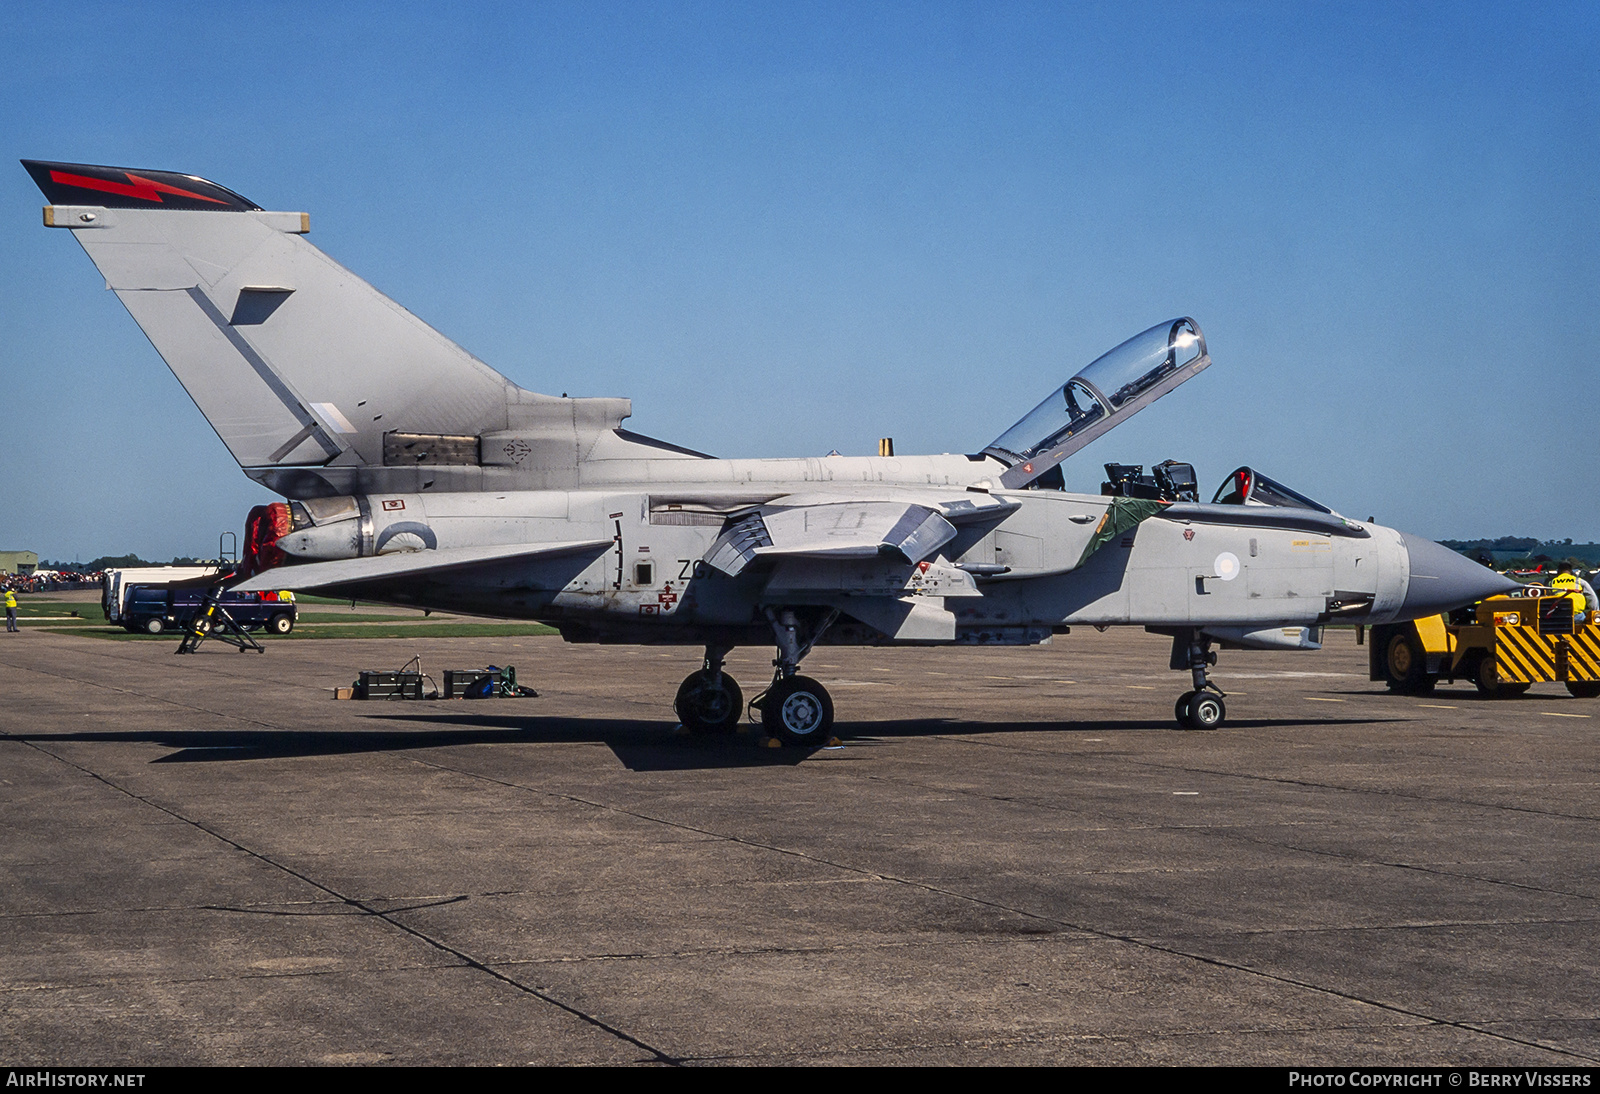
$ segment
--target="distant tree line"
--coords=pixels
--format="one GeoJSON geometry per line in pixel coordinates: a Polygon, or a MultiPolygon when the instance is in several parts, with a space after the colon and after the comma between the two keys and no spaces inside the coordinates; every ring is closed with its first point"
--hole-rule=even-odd
{"type": "Polygon", "coordinates": [[[114,569],[123,569],[169,565],[178,566],[190,566],[208,564],[214,560],[200,559],[185,556],[173,558],[170,563],[144,560],[135,554],[118,556],[103,556],[87,562],[73,562],[41,560],[38,568],[66,572],[91,573],[114,569]]]}
{"type": "Polygon", "coordinates": [[[1489,558],[1497,568],[1521,568],[1541,564],[1548,565],[1565,563],[1590,568],[1600,565],[1600,543],[1574,544],[1572,539],[1542,541],[1534,538],[1506,536],[1493,539],[1456,540],[1448,539],[1438,541],[1443,545],[1475,559],[1489,558]]]}

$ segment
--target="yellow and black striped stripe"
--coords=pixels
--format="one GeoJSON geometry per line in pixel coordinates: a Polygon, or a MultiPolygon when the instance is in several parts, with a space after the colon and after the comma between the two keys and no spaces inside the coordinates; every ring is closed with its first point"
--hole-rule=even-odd
{"type": "Polygon", "coordinates": [[[1568,641],[1567,676],[1568,680],[1600,681],[1600,626],[1583,627],[1568,641]]]}
{"type": "Polygon", "coordinates": [[[1556,680],[1555,639],[1540,634],[1536,626],[1504,626],[1495,628],[1496,641],[1495,654],[1500,677],[1507,682],[1536,682],[1556,680]]]}

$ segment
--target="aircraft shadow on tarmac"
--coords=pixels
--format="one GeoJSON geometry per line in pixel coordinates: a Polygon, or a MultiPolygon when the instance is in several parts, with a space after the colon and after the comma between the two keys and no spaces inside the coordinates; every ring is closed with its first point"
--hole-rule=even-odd
{"type": "MultiPolygon", "coordinates": [[[[582,743],[605,744],[628,770],[639,772],[798,765],[818,749],[758,747],[759,728],[731,736],[689,737],[670,735],[661,720],[535,718],[519,715],[435,715],[419,714],[367,715],[376,723],[420,723],[423,728],[308,731],[246,730],[167,730],[5,734],[2,739],[53,742],[151,743],[176,750],[150,763],[194,763],[408,751],[468,745],[582,743]]],[[[846,747],[887,740],[926,737],[973,737],[1028,733],[1083,733],[1178,732],[1168,720],[1106,720],[1051,722],[967,722],[950,719],[904,719],[837,727],[846,747]]],[[[1399,718],[1264,719],[1235,719],[1221,733],[1195,735],[1215,739],[1246,730],[1298,726],[1332,727],[1407,721],[1399,718]]]]}

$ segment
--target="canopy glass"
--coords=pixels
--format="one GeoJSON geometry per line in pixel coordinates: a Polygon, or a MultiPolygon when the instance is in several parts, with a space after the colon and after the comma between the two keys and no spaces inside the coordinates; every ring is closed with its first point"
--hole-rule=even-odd
{"type": "Polygon", "coordinates": [[[1185,317],[1159,324],[1122,343],[1081,370],[985,449],[1013,466],[1001,477],[1007,486],[1024,485],[1056,465],[1073,452],[1177,386],[1209,364],[1204,337],[1193,320],[1185,317]]]}

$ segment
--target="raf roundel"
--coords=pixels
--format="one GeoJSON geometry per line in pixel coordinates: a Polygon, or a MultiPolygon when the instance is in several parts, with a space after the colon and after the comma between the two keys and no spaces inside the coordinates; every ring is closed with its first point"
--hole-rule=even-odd
{"type": "Polygon", "coordinates": [[[1231,581],[1240,574],[1240,563],[1238,557],[1231,552],[1223,552],[1216,557],[1214,564],[1216,576],[1224,581],[1231,581]]]}

